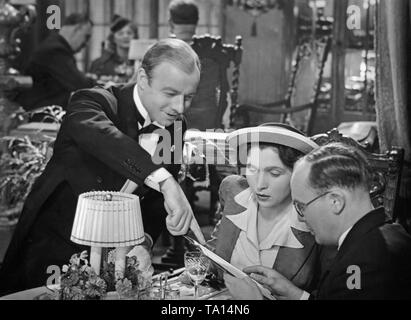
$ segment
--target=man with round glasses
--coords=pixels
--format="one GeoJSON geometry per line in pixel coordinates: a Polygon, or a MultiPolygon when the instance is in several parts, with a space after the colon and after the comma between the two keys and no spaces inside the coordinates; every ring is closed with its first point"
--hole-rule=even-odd
{"type": "MultiPolygon", "coordinates": [[[[326,246],[338,246],[338,253],[330,266],[322,274],[316,291],[310,294],[300,289],[274,270],[260,266],[249,267],[244,269],[252,278],[270,289],[273,295],[280,299],[411,299],[411,238],[400,225],[388,221],[383,208],[374,208],[369,195],[369,176],[367,160],[359,150],[340,144],[331,144],[319,148],[302,158],[295,166],[291,180],[291,187],[293,202],[301,220],[305,222],[315,237],[317,243],[326,246]]],[[[248,299],[263,298],[257,287],[248,279],[243,279],[243,285],[248,299]]]]}

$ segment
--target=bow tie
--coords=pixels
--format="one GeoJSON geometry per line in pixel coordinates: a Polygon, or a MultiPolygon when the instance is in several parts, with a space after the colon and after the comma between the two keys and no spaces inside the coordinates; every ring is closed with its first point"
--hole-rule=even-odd
{"type": "Polygon", "coordinates": [[[138,132],[139,138],[139,144],[152,156],[154,155],[158,145],[162,140],[163,138],[161,132],[160,134],[154,133],[154,131],[162,128],[152,123],[151,124],[143,128],[138,132]]]}
{"type": "Polygon", "coordinates": [[[156,130],[161,128],[153,123],[151,123],[151,124],[145,127],[140,129],[138,132],[140,134],[147,134],[152,133],[156,130]]]}

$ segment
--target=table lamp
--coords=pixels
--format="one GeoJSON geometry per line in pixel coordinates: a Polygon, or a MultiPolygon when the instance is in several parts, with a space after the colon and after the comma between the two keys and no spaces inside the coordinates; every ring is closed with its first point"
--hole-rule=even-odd
{"type": "Polygon", "coordinates": [[[79,196],[71,237],[71,241],[83,245],[90,246],[90,264],[98,275],[100,274],[101,256],[102,248],[116,248],[115,269],[116,280],[123,278],[125,270],[126,255],[132,246],[138,245],[144,242],[145,237],[139,201],[139,197],[135,195],[118,192],[110,192],[103,191],[99,192],[94,192],[84,193],[79,196]]]}

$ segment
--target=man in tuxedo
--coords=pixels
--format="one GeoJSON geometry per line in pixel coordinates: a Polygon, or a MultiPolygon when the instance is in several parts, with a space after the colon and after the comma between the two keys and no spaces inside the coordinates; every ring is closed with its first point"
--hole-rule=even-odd
{"type": "MultiPolygon", "coordinates": [[[[291,181],[292,197],[296,211],[315,236],[316,242],[325,246],[338,246],[337,255],[322,275],[317,290],[310,294],[298,288],[276,271],[259,266],[243,269],[255,280],[269,288],[274,296],[280,299],[334,299],[411,299],[411,238],[401,226],[388,221],[383,208],[374,209],[369,194],[367,164],[366,159],[359,150],[339,144],[332,144],[318,148],[306,156],[295,165],[291,181]]],[[[258,288],[249,280],[237,280],[227,276],[228,285],[243,289],[243,297],[251,298],[261,298],[258,288]]]]}
{"type": "MultiPolygon", "coordinates": [[[[197,56],[188,44],[178,39],[167,39],[158,42],[148,50],[137,73],[137,82],[107,89],[97,88],[79,90],[71,97],[66,114],[54,146],[54,153],[43,174],[39,177],[26,201],[22,214],[7,252],[0,274],[0,290],[3,294],[46,284],[48,266],[53,265],[61,266],[67,263],[72,254],[88,249],[70,241],[78,195],[91,191],[120,191],[123,186],[132,184],[139,185],[135,193],[140,196],[144,228],[154,241],[166,226],[172,235],[184,235],[190,227],[200,242],[205,242],[189,204],[176,179],[180,166],[176,163],[160,163],[155,160],[161,138],[169,136],[172,140],[176,132],[180,140],[173,145],[181,143],[184,124],[182,117],[196,91],[200,76],[200,64],[197,56]]],[[[162,152],[173,152],[171,148],[162,152]]]]}

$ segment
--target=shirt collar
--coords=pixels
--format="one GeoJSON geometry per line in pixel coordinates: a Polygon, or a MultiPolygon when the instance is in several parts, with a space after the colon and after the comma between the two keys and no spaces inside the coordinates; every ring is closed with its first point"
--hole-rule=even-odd
{"type": "MultiPolygon", "coordinates": [[[[134,87],[133,94],[133,99],[138,111],[143,118],[145,123],[141,124],[139,122],[139,129],[144,128],[150,125],[152,122],[149,115],[146,109],[143,105],[139,96],[138,90],[138,86],[137,83],[134,87]]],[[[154,124],[162,129],[166,128],[165,127],[161,125],[156,121],[152,123],[154,124]]]]}
{"type": "Polygon", "coordinates": [[[351,227],[347,230],[339,237],[338,242],[338,249],[337,249],[338,251],[341,247],[345,239],[350,231],[351,231],[352,227],[351,227]]]}
{"type": "Polygon", "coordinates": [[[291,204],[284,214],[277,222],[268,236],[260,244],[258,243],[257,228],[257,217],[258,205],[250,188],[248,188],[234,197],[235,202],[247,209],[239,214],[227,216],[239,229],[246,233],[248,239],[261,249],[269,249],[274,246],[278,246],[294,248],[301,248],[305,247],[301,243],[295,236],[291,228],[307,232],[309,231],[306,225],[302,222],[298,222],[297,214],[291,204]]]}

